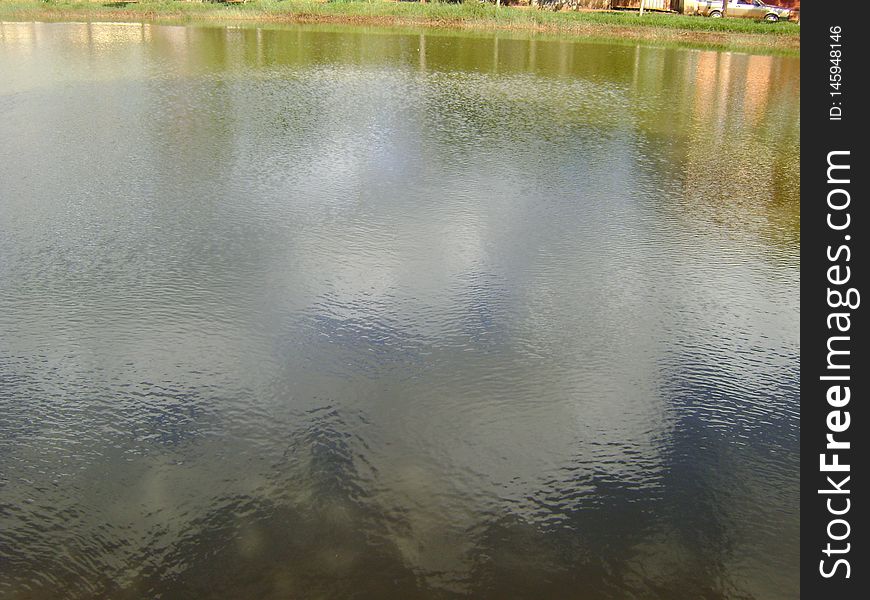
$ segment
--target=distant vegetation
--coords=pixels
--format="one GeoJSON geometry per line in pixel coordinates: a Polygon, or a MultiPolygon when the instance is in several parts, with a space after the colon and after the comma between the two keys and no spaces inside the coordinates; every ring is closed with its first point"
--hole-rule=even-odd
{"type": "Polygon", "coordinates": [[[24,20],[57,20],[84,19],[187,22],[194,21],[228,21],[326,23],[518,30],[577,35],[586,37],[638,39],[691,44],[717,48],[758,48],[796,52],[800,46],[800,25],[795,23],[768,23],[744,19],[715,19],[647,11],[642,17],[633,11],[556,11],[525,6],[496,6],[491,2],[482,3],[478,0],[466,0],[460,3],[436,2],[400,2],[381,0],[336,0],[330,1],[304,0],[250,0],[246,2],[195,2],[172,0],[142,0],[138,2],[83,2],[52,0],[0,0],[0,18],[24,20]]]}

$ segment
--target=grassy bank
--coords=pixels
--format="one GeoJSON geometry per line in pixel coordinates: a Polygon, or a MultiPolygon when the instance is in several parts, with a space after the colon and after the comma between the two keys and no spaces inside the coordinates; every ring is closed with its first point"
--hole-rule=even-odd
{"type": "Polygon", "coordinates": [[[522,30],[597,38],[613,38],[667,42],[725,49],[752,49],[797,52],[800,46],[800,26],[793,23],[768,23],[739,19],[717,19],[647,12],[642,18],[636,12],[556,12],[518,7],[497,7],[471,0],[461,4],[402,2],[374,0],[324,2],[316,0],[251,0],[243,4],[229,4],[167,0],[142,0],[138,3],[13,0],[0,0],[0,19],[52,21],[78,20],[141,21],[182,23],[202,21],[223,22],[342,23],[346,24],[508,30],[522,30]]]}

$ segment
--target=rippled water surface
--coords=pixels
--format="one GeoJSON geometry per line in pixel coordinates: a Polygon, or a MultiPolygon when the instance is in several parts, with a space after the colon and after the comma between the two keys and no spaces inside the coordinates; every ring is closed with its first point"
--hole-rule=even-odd
{"type": "Polygon", "coordinates": [[[0,38],[0,598],[181,598],[782,599],[798,597],[799,62],[796,58],[558,40],[351,29],[231,29],[118,24],[1,24],[0,38]]]}

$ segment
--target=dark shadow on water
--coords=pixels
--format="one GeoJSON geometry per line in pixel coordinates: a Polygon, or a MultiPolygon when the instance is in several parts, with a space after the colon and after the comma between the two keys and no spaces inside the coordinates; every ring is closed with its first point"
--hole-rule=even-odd
{"type": "Polygon", "coordinates": [[[184,538],[166,558],[162,564],[178,566],[171,572],[160,566],[148,570],[136,587],[148,597],[193,598],[285,598],[290,597],[323,598],[409,598],[419,596],[421,592],[413,572],[402,563],[396,549],[381,532],[372,531],[362,525],[372,520],[351,502],[342,501],[298,507],[281,506],[262,500],[238,498],[195,521],[184,538]]]}
{"type": "Polygon", "coordinates": [[[291,435],[283,464],[275,466],[288,474],[286,495],[280,500],[245,496],[217,500],[218,507],[190,523],[180,541],[152,568],[146,569],[134,589],[147,597],[186,598],[409,598],[426,596],[414,571],[404,561],[391,538],[387,520],[366,502],[367,491],[355,464],[352,442],[357,441],[339,410],[327,405],[309,412],[306,425],[291,435]]]}
{"type": "Polygon", "coordinates": [[[536,525],[514,515],[506,515],[485,527],[474,551],[474,566],[469,581],[472,598],[549,598],[618,599],[630,597],[667,599],[671,600],[683,598],[719,600],[743,597],[730,588],[721,561],[723,552],[722,539],[710,538],[705,548],[692,553],[676,548],[670,538],[675,534],[662,519],[663,502],[649,499],[651,491],[635,489],[620,483],[600,481],[597,486],[595,506],[578,506],[565,512],[559,524],[551,527],[536,525]]]}

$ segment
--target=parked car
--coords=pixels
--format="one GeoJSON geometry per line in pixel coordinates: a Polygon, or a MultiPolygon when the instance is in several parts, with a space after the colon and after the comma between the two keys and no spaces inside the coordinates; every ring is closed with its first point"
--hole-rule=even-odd
{"type": "MultiPolygon", "coordinates": [[[[766,4],[760,0],[729,0],[726,13],[728,17],[734,17],[749,18],[774,22],[781,20],[788,20],[792,14],[790,9],[766,4]]],[[[722,17],[722,10],[723,4],[722,0],[700,0],[695,3],[695,14],[717,18],[722,17]]]]}

